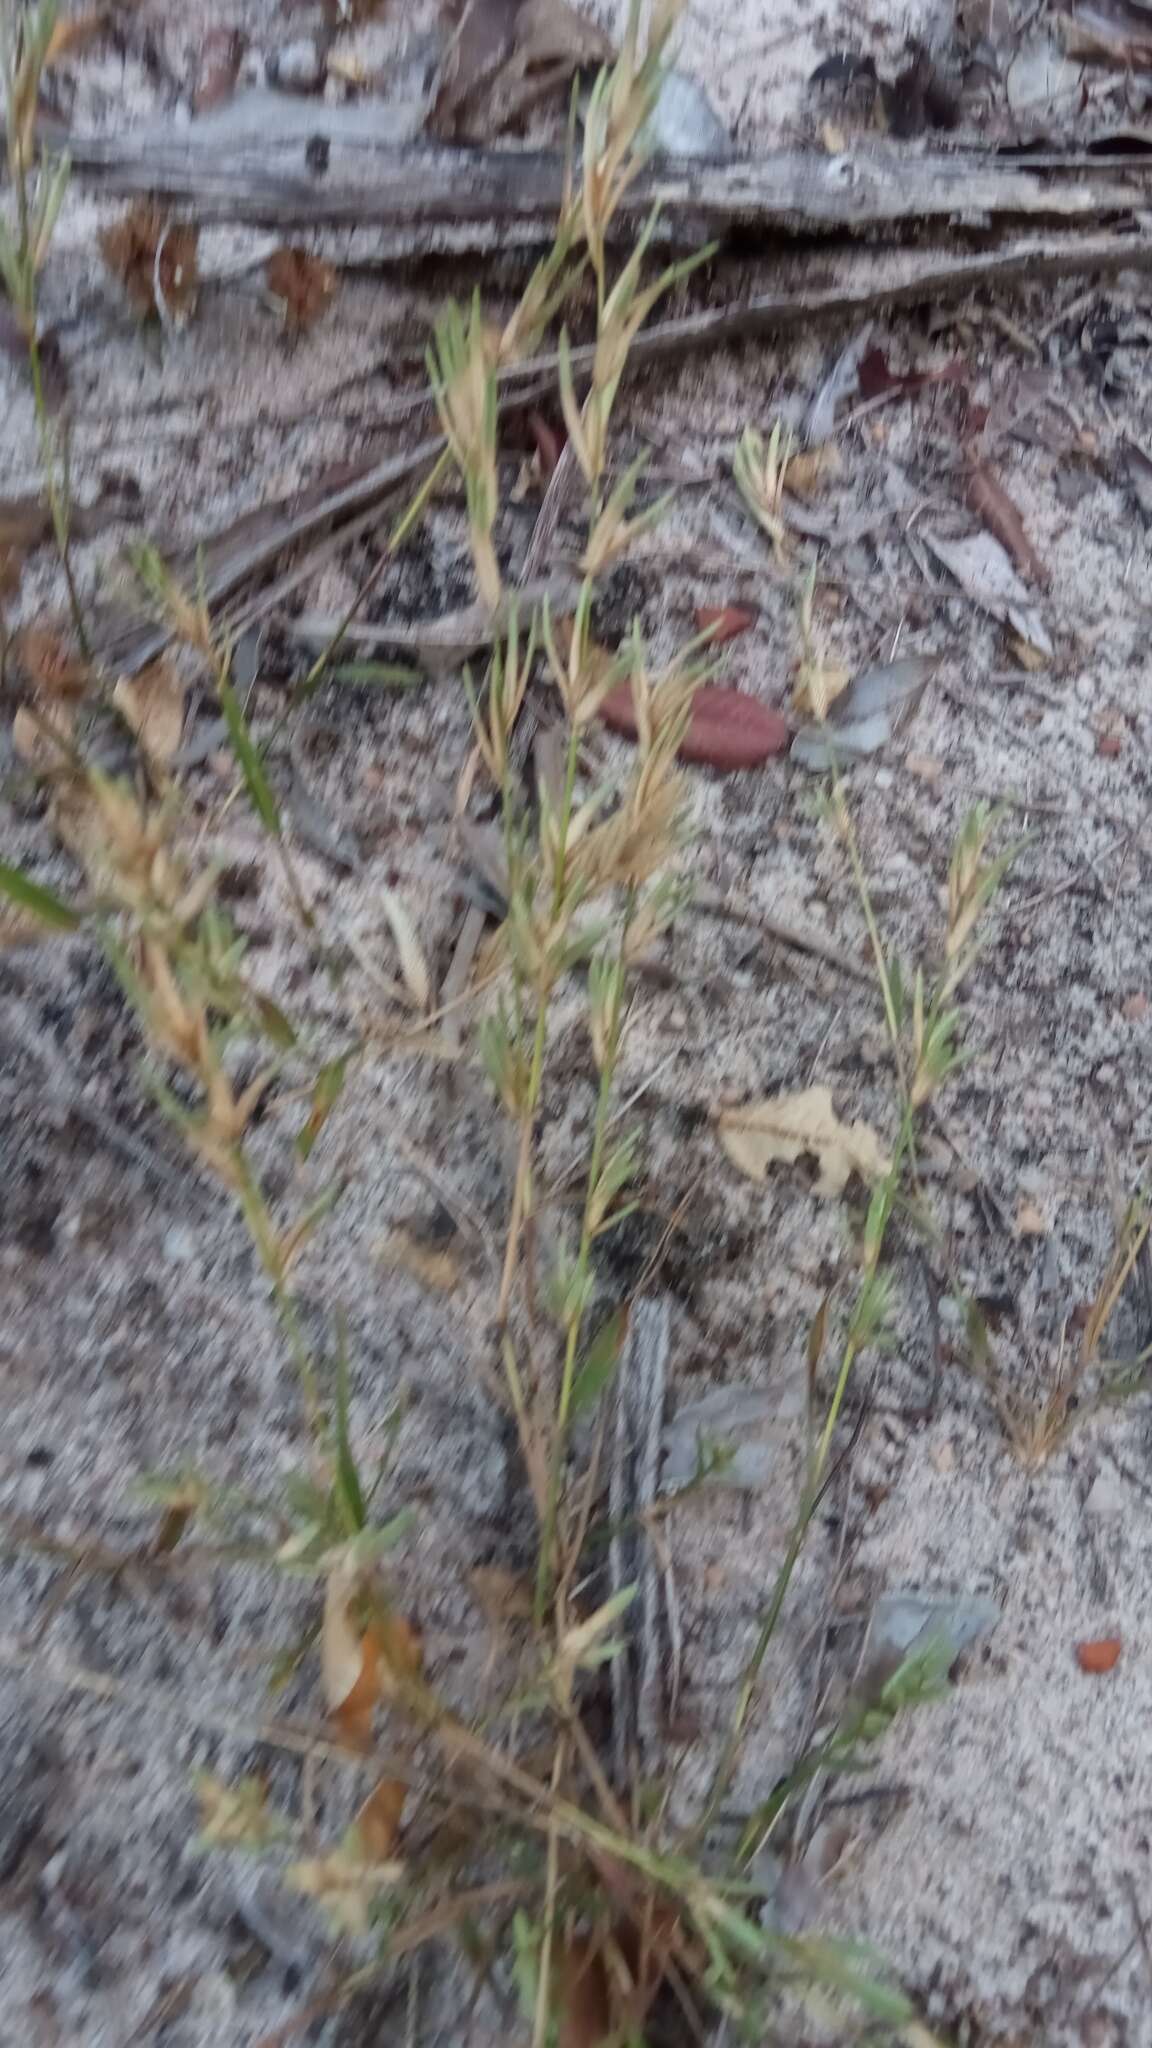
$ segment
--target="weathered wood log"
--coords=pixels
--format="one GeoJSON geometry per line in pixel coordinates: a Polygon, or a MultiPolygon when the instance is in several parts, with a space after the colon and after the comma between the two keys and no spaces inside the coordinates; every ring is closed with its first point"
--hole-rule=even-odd
{"type": "MultiPolygon", "coordinates": [[[[253,134],[203,121],[180,134],[148,127],[107,138],[71,137],[67,144],[77,175],[109,195],[147,194],[209,222],[241,222],[279,228],[361,227],[395,230],[401,248],[485,248],[548,239],[560,204],[565,166],[561,154],[515,149],[450,149],[379,142],[361,117],[351,130],[335,108],[311,110],[306,134],[296,109],[288,131],[253,134]]],[[[739,230],[773,236],[877,231],[905,224],[946,222],[972,229],[1027,219],[1088,223],[1135,213],[1148,199],[1152,167],[1147,159],[1069,168],[1050,162],[1041,170],[985,155],[928,154],[871,147],[835,156],[791,149],[736,161],[666,161],[648,168],[631,187],[616,219],[620,233],[634,233],[637,220],[658,205],[665,239],[690,243],[739,230]]]]}

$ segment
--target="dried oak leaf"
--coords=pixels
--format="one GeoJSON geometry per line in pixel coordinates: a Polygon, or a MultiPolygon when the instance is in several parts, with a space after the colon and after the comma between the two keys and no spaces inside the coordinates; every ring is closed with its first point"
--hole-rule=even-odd
{"type": "Polygon", "coordinates": [[[1045,587],[1051,582],[1049,572],[1027,533],[1020,511],[992,470],[985,463],[977,462],[971,468],[965,498],[970,509],[1009,553],[1018,568],[1035,582],[1045,587]]]}
{"type": "Polygon", "coordinates": [[[100,231],[99,243],[108,270],[117,278],[135,309],[144,319],[158,313],[166,320],[178,322],[190,312],[197,294],[199,227],[190,223],[172,223],[165,214],[148,201],[137,201],[118,222],[100,231]]]}
{"type": "Polygon", "coordinates": [[[827,1198],[841,1194],[853,1172],[868,1183],[881,1179],[891,1166],[873,1129],[861,1120],[847,1126],[835,1116],[830,1088],[817,1085],[797,1093],[785,1093],[721,1112],[716,1123],[723,1148],[733,1164],[754,1180],[763,1181],[771,1163],[794,1163],[803,1153],[817,1158],[820,1170],[814,1192],[827,1198]]]}
{"type": "MultiPolygon", "coordinates": [[[[734,688],[705,685],[694,694],[688,727],[679,750],[679,759],[728,771],[754,767],[787,749],[790,733],[784,717],[758,699],[734,688]]],[[[630,684],[626,682],[612,689],[599,706],[599,718],[613,731],[635,739],[637,728],[630,684]]]]}
{"type": "Polygon", "coordinates": [[[265,273],[266,284],[271,294],[282,302],[286,327],[295,331],[309,330],[320,318],[337,290],[338,278],[334,268],[301,247],[285,245],[275,250],[269,258],[265,273]]]}

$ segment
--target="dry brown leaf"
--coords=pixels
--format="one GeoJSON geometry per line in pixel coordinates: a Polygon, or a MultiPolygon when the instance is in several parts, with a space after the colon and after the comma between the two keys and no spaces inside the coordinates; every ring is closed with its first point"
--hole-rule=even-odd
{"type": "Polygon", "coordinates": [[[467,0],[441,67],[436,98],[429,122],[430,131],[447,139],[457,136],[466,125],[470,100],[482,98],[484,87],[494,79],[511,50],[521,0],[467,0]]]}
{"type": "Polygon", "coordinates": [[[795,454],[786,463],[783,476],[784,488],[800,496],[810,496],[831,478],[841,474],[842,462],[838,450],[833,442],[825,442],[815,447],[795,454]]]}
{"type": "Polygon", "coordinates": [[[179,748],[183,730],[185,707],[185,688],[169,664],[160,659],[131,679],[123,678],[115,686],[112,700],[136,736],[145,755],[154,766],[165,769],[170,766],[179,748]]]}
{"type": "Polygon", "coordinates": [[[68,759],[73,723],[71,711],[65,705],[44,705],[34,712],[27,706],[20,706],[14,715],[11,729],[13,746],[19,757],[37,774],[50,775],[59,771],[68,759]],[[59,735],[60,745],[55,744],[54,734],[59,735]]]}
{"type": "Polygon", "coordinates": [[[542,99],[565,88],[577,71],[606,63],[613,55],[613,45],[601,29],[565,0],[468,0],[442,67],[430,129],[447,139],[487,140],[512,126],[542,99]]]}
{"type": "Polygon", "coordinates": [[[1048,1234],[1049,1226],[1044,1216],[1036,1204],[1026,1199],[1022,1199],[1017,1209],[1015,1220],[1015,1232],[1017,1236],[1044,1236],[1048,1234]]]}
{"type": "Polygon", "coordinates": [[[801,662],[793,694],[794,708],[800,713],[818,719],[825,719],[831,706],[845,691],[851,678],[851,670],[842,664],[817,662],[801,662]]]}
{"type": "Polygon", "coordinates": [[[294,331],[304,331],[315,325],[334,296],[338,286],[338,275],[334,268],[300,247],[285,245],[275,250],[267,262],[265,277],[269,292],[282,302],[286,327],[294,331]]]}
{"type": "Polygon", "coordinates": [[[50,509],[42,497],[29,495],[0,500],[0,552],[28,553],[51,537],[52,525],[50,509]]]}
{"type": "MultiPolygon", "coordinates": [[[[779,712],[742,690],[705,683],[694,692],[687,729],[678,751],[680,760],[712,766],[725,771],[755,767],[786,750],[791,731],[779,712]]],[[[634,739],[638,731],[631,685],[627,680],[609,690],[598,707],[597,715],[610,730],[634,739]]]]}
{"type": "Polygon", "coordinates": [[[407,1790],[406,1784],[398,1780],[386,1779],[380,1781],[361,1808],[354,1822],[358,1844],[366,1861],[375,1864],[387,1862],[391,1857],[398,1839],[407,1790]]]}
{"type": "Polygon", "coordinates": [[[728,643],[751,630],[757,622],[759,612],[757,607],[729,604],[722,606],[700,606],[694,611],[694,622],[698,633],[708,633],[711,646],[715,648],[728,643]]]}
{"type": "Polygon", "coordinates": [[[814,1192],[827,1198],[841,1194],[853,1172],[869,1183],[881,1179],[891,1166],[872,1127],[859,1120],[848,1127],[835,1116],[830,1088],[815,1086],[800,1092],[782,1094],[721,1112],[717,1121],[720,1140],[731,1162],[752,1179],[763,1182],[771,1163],[794,1163],[802,1154],[815,1156],[821,1168],[814,1192]]]}
{"type": "Polygon", "coordinates": [[[502,1628],[513,1622],[531,1621],[534,1611],[534,1590],[528,1578],[497,1565],[475,1566],[468,1574],[468,1581],[478,1604],[490,1624],[502,1628]]]}
{"type": "Polygon", "coordinates": [[[164,320],[177,323],[191,311],[197,294],[199,227],[190,223],[174,223],[148,200],[137,201],[119,221],[100,232],[99,243],[107,268],[118,279],[135,310],[144,318],[159,313],[164,320]]]}
{"type": "Polygon", "coordinates": [[[11,645],[12,654],[38,696],[51,701],[76,701],[83,697],[91,681],[90,666],[70,648],[62,635],[51,627],[27,626],[14,635],[11,645]]]}
{"type": "Polygon", "coordinates": [[[370,1732],[372,1715],[380,1696],[378,1678],[379,1650],[372,1630],[362,1631],[353,1621],[350,1610],[361,1589],[361,1571],[353,1559],[346,1557],[328,1574],[321,1634],[321,1663],[323,1687],[328,1710],[355,1740],[370,1732]]]}
{"type": "Polygon", "coordinates": [[[192,96],[192,109],[195,114],[203,114],[223,104],[233,96],[249,41],[243,31],[232,25],[221,25],[208,31],[201,50],[196,83],[192,96]]]}
{"type": "Polygon", "coordinates": [[[1009,553],[1020,570],[1045,588],[1051,582],[1048,569],[1028,536],[1021,513],[993,471],[984,463],[975,463],[970,472],[966,495],[968,506],[1009,553]]]}
{"type": "Polygon", "coordinates": [[[393,933],[405,986],[416,1008],[426,1010],[431,1000],[431,978],[410,914],[402,900],[395,891],[385,886],[382,890],[382,905],[393,933]]]}
{"type": "Polygon", "coordinates": [[[366,1746],[370,1742],[376,1706],[394,1697],[401,1685],[419,1676],[422,1669],[422,1645],[418,1630],[406,1618],[389,1610],[373,1593],[356,1558],[346,1553],[330,1572],[327,1580],[321,1635],[321,1663],[324,1692],[329,1713],[347,1740],[366,1746]]]}
{"type": "Polygon", "coordinates": [[[452,1293],[459,1284],[461,1277],[460,1265],[455,1253],[441,1244],[435,1245],[423,1242],[411,1231],[402,1225],[386,1234],[377,1247],[376,1256],[385,1267],[406,1271],[432,1292],[452,1293]]]}

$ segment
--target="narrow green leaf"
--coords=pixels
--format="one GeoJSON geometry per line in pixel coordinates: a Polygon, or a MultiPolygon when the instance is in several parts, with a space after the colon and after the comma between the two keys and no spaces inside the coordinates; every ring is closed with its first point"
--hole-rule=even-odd
{"type": "Polygon", "coordinates": [[[230,682],[221,675],[218,686],[219,699],[233,749],[254,807],[267,830],[276,838],[281,837],[282,828],[278,804],[257,749],[252,740],[242,709],[230,682]]]}
{"type": "Polygon", "coordinates": [[[307,1160],[327,1119],[342,1093],[349,1063],[355,1048],[351,1048],[321,1068],[313,1086],[311,1111],[307,1122],[295,1140],[295,1148],[301,1160],[307,1160]]]}
{"type": "Polygon", "coordinates": [[[592,1340],[585,1358],[574,1379],[571,1400],[571,1415],[574,1420],[596,1404],[614,1375],[622,1349],[628,1322],[628,1310],[622,1307],[614,1312],[600,1328],[592,1340]]]}
{"type": "Polygon", "coordinates": [[[419,686],[426,678],[421,670],[403,665],[364,660],[348,662],[330,670],[330,681],[355,686],[371,686],[403,690],[419,686]]]}
{"type": "Polygon", "coordinates": [[[20,869],[0,861],[0,890],[11,902],[50,928],[63,931],[74,931],[82,922],[81,914],[72,908],[50,890],[35,882],[20,869]]]}
{"type": "Polygon", "coordinates": [[[276,1045],[285,1050],[292,1050],[297,1044],[297,1035],[290,1021],[278,1005],[265,995],[256,992],[253,999],[256,1016],[267,1037],[276,1045]]]}
{"type": "Polygon", "coordinates": [[[349,1400],[347,1334],[344,1318],[340,1318],[335,1378],[335,1432],[336,1466],[335,1490],[349,1536],[364,1530],[366,1519],[365,1501],[351,1444],[349,1425],[349,1400]]]}

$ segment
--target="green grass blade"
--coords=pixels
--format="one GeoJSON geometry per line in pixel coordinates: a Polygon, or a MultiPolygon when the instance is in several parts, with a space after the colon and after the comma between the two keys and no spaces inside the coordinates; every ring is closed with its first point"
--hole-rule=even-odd
{"type": "Polygon", "coordinates": [[[49,928],[61,931],[74,931],[83,922],[81,914],[48,889],[35,882],[20,869],[0,860],[0,890],[11,902],[49,928]]]}
{"type": "Polygon", "coordinates": [[[233,749],[253,805],[269,833],[278,839],[282,836],[282,826],[278,804],[257,749],[253,742],[241,707],[230,681],[221,675],[218,686],[219,699],[233,749]]]}

